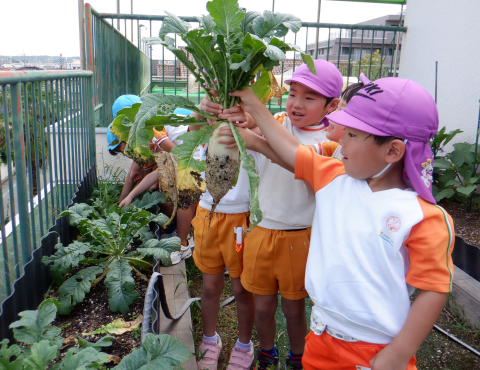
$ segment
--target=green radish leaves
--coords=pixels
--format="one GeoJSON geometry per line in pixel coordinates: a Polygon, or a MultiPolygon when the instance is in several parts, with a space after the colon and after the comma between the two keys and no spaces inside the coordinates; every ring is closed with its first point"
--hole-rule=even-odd
{"type": "MultiPolygon", "coordinates": [[[[130,108],[125,108],[119,111],[113,122],[111,129],[112,133],[120,138],[113,143],[118,143],[124,141],[127,143],[125,149],[124,154],[142,166],[154,163],[154,155],[150,152],[149,142],[154,136],[153,129],[161,131],[165,125],[174,126],[202,124],[206,123],[191,117],[178,116],[172,113],[176,107],[185,108],[202,114],[206,113],[199,110],[193,102],[180,96],[172,96],[159,93],[142,96],[142,104],[136,103],[130,108]]],[[[179,51],[184,55],[183,51],[179,51]]]]}
{"type": "MultiPolygon", "coordinates": [[[[199,28],[189,30],[188,24],[176,16],[169,14],[164,20],[158,40],[147,39],[146,42],[159,41],[178,58],[195,77],[210,99],[216,101],[226,109],[237,105],[238,99],[229,95],[232,91],[247,88],[261,70],[261,75],[253,87],[265,104],[271,97],[281,97],[284,92],[278,85],[272,73],[273,68],[286,59],[286,53],[290,51],[299,52],[312,73],[316,74],[312,57],[304,54],[298,46],[286,43],[281,40],[289,31],[298,32],[302,26],[301,20],[293,15],[266,11],[262,14],[254,12],[247,12],[239,7],[237,0],[213,0],[207,2],[208,15],[197,18],[200,24],[199,28]],[[188,59],[185,51],[177,48],[175,41],[167,34],[175,34],[180,36],[186,45],[185,50],[193,58],[194,63],[188,59]],[[218,95],[214,97],[210,94],[209,89],[215,89],[218,95]]],[[[192,177],[192,173],[200,174],[205,168],[205,163],[193,161],[193,153],[197,145],[206,143],[209,138],[208,131],[191,132],[182,136],[183,143],[172,150],[173,154],[179,156],[178,166],[179,174],[178,181],[179,191],[192,189],[204,191],[201,182],[192,177]]],[[[242,165],[249,175],[252,213],[252,225],[256,225],[262,217],[258,202],[258,176],[255,171],[253,156],[246,156],[246,147],[235,129],[235,138],[242,154],[242,165]]],[[[184,107],[198,113],[198,109],[177,103],[175,107],[184,107]]],[[[131,141],[127,146],[138,147],[141,143],[131,141]]],[[[132,131],[139,120],[141,108],[132,127],[132,131]]],[[[157,111],[157,117],[165,114],[157,111]]],[[[131,133],[129,140],[135,139],[131,133]]],[[[149,120],[161,119],[150,117],[149,120]]]]}
{"type": "Polygon", "coordinates": [[[258,190],[260,178],[256,171],[254,158],[251,154],[247,154],[246,145],[242,137],[233,123],[228,123],[233,133],[239,149],[242,166],[246,171],[248,176],[249,181],[250,211],[250,226],[245,233],[247,233],[257,225],[261,221],[263,217],[258,198],[258,190]]]}
{"type": "Polygon", "coordinates": [[[177,368],[180,363],[188,360],[192,355],[188,347],[177,339],[165,334],[161,335],[155,335],[149,332],[145,337],[140,349],[135,349],[128,355],[124,357],[121,363],[114,368],[117,370],[132,370],[130,369],[143,370],[172,369],[177,368]]]}
{"type": "Polygon", "coordinates": [[[178,190],[178,199],[181,204],[181,208],[185,208],[189,204],[197,202],[202,193],[206,192],[206,184],[199,175],[206,170],[206,161],[198,161],[194,158],[194,154],[198,146],[208,143],[211,135],[216,126],[212,126],[206,126],[197,131],[186,132],[178,138],[184,142],[177,146],[172,149],[171,153],[178,157],[178,178],[177,182],[178,190]]]}
{"type": "Polygon", "coordinates": [[[40,341],[45,340],[49,341],[54,339],[59,336],[62,330],[49,324],[55,320],[58,302],[54,303],[52,300],[48,300],[41,303],[38,310],[34,311],[31,310],[20,312],[21,319],[10,324],[10,328],[13,328],[14,334],[16,340],[27,344],[33,344],[40,341]]]}

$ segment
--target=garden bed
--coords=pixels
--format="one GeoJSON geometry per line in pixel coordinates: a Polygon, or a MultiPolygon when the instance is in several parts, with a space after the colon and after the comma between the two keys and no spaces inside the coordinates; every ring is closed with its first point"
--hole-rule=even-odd
{"type": "Polygon", "coordinates": [[[441,206],[450,214],[454,221],[455,234],[463,238],[468,243],[476,246],[480,248],[480,209],[474,209],[470,212],[466,212],[466,205],[462,203],[459,203],[448,200],[443,200],[438,204],[441,206]]]}
{"type": "MultiPolygon", "coordinates": [[[[52,325],[62,328],[61,336],[71,343],[61,348],[60,360],[64,355],[75,343],[77,335],[91,342],[95,342],[106,334],[90,335],[84,335],[84,333],[89,333],[98,329],[103,325],[107,325],[118,319],[121,319],[126,322],[131,322],[138,318],[143,312],[144,299],[148,283],[144,280],[134,275],[135,283],[135,290],[139,293],[139,297],[130,307],[130,311],[125,314],[111,312],[108,303],[108,296],[107,291],[104,286],[100,284],[91,289],[90,293],[86,296],[85,300],[77,305],[69,315],[58,315],[52,325]]],[[[141,331],[141,325],[137,328],[120,335],[115,335],[111,345],[104,350],[110,354],[120,359],[132,352],[133,349],[140,347],[141,331]]],[[[46,298],[57,298],[56,292],[58,285],[46,294],[46,298]]],[[[116,365],[113,361],[104,365],[105,368],[112,368],[116,365]]],[[[142,272],[148,276],[147,270],[142,272]]]]}

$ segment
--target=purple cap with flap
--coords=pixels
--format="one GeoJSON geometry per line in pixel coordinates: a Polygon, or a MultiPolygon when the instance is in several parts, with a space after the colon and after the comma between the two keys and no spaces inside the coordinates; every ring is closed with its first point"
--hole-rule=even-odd
{"type": "Polygon", "coordinates": [[[411,184],[417,193],[423,198],[431,203],[435,203],[431,188],[433,180],[433,158],[429,143],[430,139],[434,136],[438,129],[438,110],[433,98],[427,90],[410,80],[391,77],[377,80],[366,84],[350,101],[346,108],[342,111],[335,112],[329,115],[328,119],[341,125],[379,136],[393,136],[406,140],[406,148],[404,158],[404,176],[411,184]]]}
{"type": "Polygon", "coordinates": [[[302,64],[296,69],[291,78],[284,81],[288,86],[293,82],[297,82],[313,90],[326,97],[335,98],[339,98],[341,94],[341,90],[343,85],[343,79],[341,74],[337,67],[333,63],[318,59],[314,61],[316,71],[316,75],[313,75],[308,68],[306,64],[302,64]]]}

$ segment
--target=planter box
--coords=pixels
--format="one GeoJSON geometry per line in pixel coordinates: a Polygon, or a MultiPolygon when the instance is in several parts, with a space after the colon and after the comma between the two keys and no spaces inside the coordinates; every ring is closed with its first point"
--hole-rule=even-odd
{"type": "MultiPolygon", "coordinates": [[[[13,293],[2,302],[0,313],[0,339],[8,338],[11,343],[15,343],[13,332],[9,327],[11,323],[19,319],[18,314],[25,310],[35,310],[40,303],[44,300],[44,295],[50,286],[51,282],[49,267],[44,265],[41,261],[43,257],[52,255],[55,251],[54,247],[60,238],[63,244],[68,244],[75,240],[78,234],[77,228],[69,226],[68,216],[57,218],[54,225],[49,230],[49,234],[41,240],[40,245],[32,254],[32,259],[23,267],[23,275],[13,284],[13,293]]],[[[97,177],[95,165],[93,165],[82,181],[76,192],[71,204],[84,202],[90,197],[92,190],[92,186],[95,185],[97,177]]]]}
{"type": "Polygon", "coordinates": [[[462,315],[472,327],[475,325],[480,329],[480,248],[472,245],[464,241],[461,237],[457,236],[455,242],[455,246],[452,255],[455,267],[452,295],[454,299],[454,304],[460,315],[462,315]]]}

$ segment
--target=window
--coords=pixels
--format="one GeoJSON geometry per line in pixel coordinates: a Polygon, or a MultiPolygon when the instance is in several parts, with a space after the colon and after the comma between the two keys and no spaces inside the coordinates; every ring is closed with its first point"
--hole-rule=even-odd
{"type": "Polygon", "coordinates": [[[342,47],[341,52],[342,55],[349,55],[350,53],[350,47],[342,47]]]}

